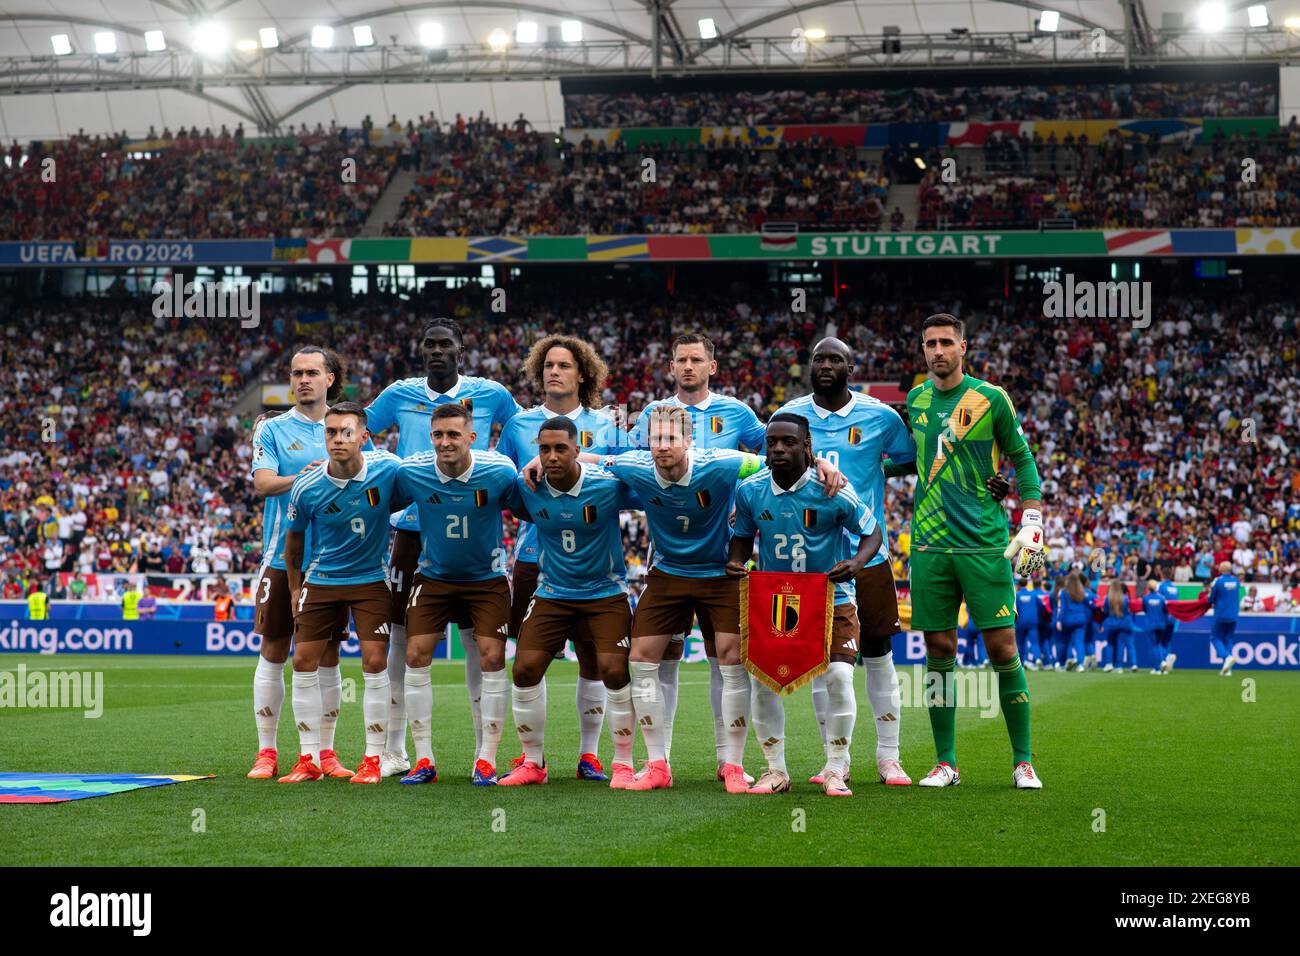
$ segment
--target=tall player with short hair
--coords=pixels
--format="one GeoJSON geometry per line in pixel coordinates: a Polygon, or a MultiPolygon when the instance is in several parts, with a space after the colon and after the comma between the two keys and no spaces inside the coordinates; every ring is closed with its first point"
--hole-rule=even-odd
{"type": "Polygon", "coordinates": [[[457,402],[438,405],[432,413],[431,440],[435,450],[405,458],[398,471],[397,488],[418,510],[423,546],[407,609],[408,639],[404,694],[416,749],[417,763],[402,784],[430,783],[438,777],[432,749],[432,686],[430,670],[432,655],[450,619],[470,621],[480,650],[482,674],[481,734],[472,775],[474,785],[484,786],[496,784],[496,756],[507,708],[509,681],[505,669],[505,645],[511,608],[502,527],[502,508],[509,505],[518,471],[509,459],[495,451],[477,450],[472,411],[457,402]]]}
{"type": "MultiPolygon", "coordinates": [[[[488,450],[493,425],[504,426],[520,409],[508,390],[498,382],[460,373],[464,336],[456,320],[438,317],[425,324],[419,347],[425,366],[425,376],[398,380],[387,387],[366,407],[371,432],[377,435],[396,425],[401,429],[396,452],[401,458],[433,450],[430,437],[432,411],[441,404],[458,403],[472,410],[477,450],[488,450]]],[[[413,507],[393,518],[394,531],[390,563],[392,590],[392,637],[389,648],[389,676],[393,691],[387,745],[381,760],[385,777],[411,769],[406,753],[406,717],[404,693],[407,646],[406,609],[412,582],[422,550],[418,511],[413,507]]],[[[466,658],[466,681],[475,728],[476,750],[483,745],[480,704],[482,648],[468,616],[457,622],[466,658]]]]}
{"type": "MultiPolygon", "coordinates": [[[[901,416],[887,405],[847,386],[854,367],[852,350],[838,338],[828,337],[815,344],[811,361],[812,394],[793,399],[777,411],[800,415],[808,422],[814,449],[842,471],[882,527],[882,544],[856,577],[854,584],[868,699],[873,712],[877,738],[876,761],[880,781],[891,786],[912,784],[899,759],[901,704],[899,684],[893,659],[892,636],[901,630],[895,587],[884,526],[884,457],[899,465],[915,460],[915,450],[901,416]]],[[[829,752],[827,721],[829,710],[828,673],[813,681],[813,699],[824,744],[829,752]]],[[[822,784],[822,772],[809,781],[822,784]]]]}
{"type": "Polygon", "coordinates": [[[363,712],[366,742],[365,756],[350,782],[375,785],[381,781],[380,756],[385,743],[390,693],[386,664],[390,619],[390,597],[386,564],[390,513],[408,503],[394,487],[401,459],[384,450],[362,451],[368,437],[365,411],[354,401],[332,404],[324,419],[328,463],[296,478],[291,489],[285,550],[286,571],[295,614],[293,696],[293,711],[300,738],[300,758],[281,784],[321,779],[319,730],[323,710],[317,670],[328,638],[335,634],[340,613],[349,611],[355,616],[360,643],[364,684],[363,712]],[[313,541],[311,558],[304,568],[305,534],[310,529],[313,541]]]}
{"type": "MultiPolygon", "coordinates": [[[[958,613],[964,595],[973,624],[982,631],[988,655],[999,677],[999,695],[1012,747],[1014,785],[1020,789],[1040,789],[1042,785],[1030,761],[1030,693],[1015,642],[1015,597],[1012,573],[1027,577],[1042,571],[1045,561],[1039,478],[1032,455],[1009,396],[1002,388],[964,373],[963,362],[967,349],[964,322],[943,312],[924,320],[921,338],[930,378],[908,392],[907,407],[917,452],[911,571],[912,626],[924,632],[927,650],[927,686],[950,687],[955,665],[958,613]],[[1008,544],[1007,515],[985,486],[985,479],[996,472],[1002,455],[1012,459],[1023,510],[1021,529],[1008,544]]],[[[960,783],[955,754],[956,695],[945,693],[927,702],[939,763],[919,784],[928,787],[949,787],[960,783]]]]}
{"type": "MultiPolygon", "coordinates": [[[[647,448],[649,420],[653,411],[661,406],[682,408],[689,414],[692,425],[692,446],[697,449],[746,450],[757,453],[763,451],[766,429],[750,406],[736,398],[713,392],[709,387],[710,379],[719,372],[714,343],[702,333],[684,333],[673,339],[669,370],[676,384],[676,391],[670,398],[650,402],[639,415],[634,431],[636,447],[647,448]]],[[[701,620],[704,649],[710,672],[710,701],[714,717],[715,743],[718,779],[723,780],[723,765],[728,762],[729,732],[722,706],[725,682],[713,632],[701,620]]],[[[670,758],[673,726],[677,707],[679,666],[685,647],[685,633],[673,635],[659,665],[659,681],[663,694],[665,754],[670,758]]],[[[749,674],[742,668],[736,680],[749,681],[749,674]]],[[[740,757],[734,763],[743,762],[743,739],[740,757]]]]}
{"type": "MultiPolygon", "coordinates": [[[[801,416],[784,412],[769,419],[766,440],[768,468],[742,482],[737,491],[734,523],[726,570],[735,579],[746,576],[746,564],[754,552],[754,537],[759,537],[759,571],[826,573],[834,587],[829,674],[828,753],[822,786],[827,796],[852,796],[844,777],[857,712],[852,673],[858,650],[859,633],[853,581],[881,546],[884,532],[850,484],[828,500],[812,468],[813,452],[808,420],[801,416]]],[[[752,721],[769,766],[748,792],[761,795],[788,792],[791,786],[785,759],[785,711],[782,699],[763,683],[755,682],[752,721]]]]}
{"type": "MultiPolygon", "coordinates": [[[[290,358],[290,380],[296,405],[287,412],[261,420],[254,428],[250,473],[255,493],[265,499],[263,522],[263,557],[254,588],[255,613],[254,630],[262,639],[253,685],[253,706],[260,748],[248,778],[265,780],[279,774],[277,743],[278,723],[285,696],[283,670],[289,655],[294,619],[284,557],[289,492],[296,478],[320,466],[326,457],[324,418],[329,403],[342,397],[347,364],[335,352],[314,345],[298,349],[290,358]]],[[[341,681],[339,671],[339,646],[348,633],[349,619],[344,608],[335,636],[325,644],[317,671],[322,702],[320,729],[320,767],[326,776],[344,778],[353,776],[340,762],[334,749],[334,735],[341,703],[341,681]]]]}
{"type": "Polygon", "coordinates": [[[513,668],[513,714],[517,733],[524,749],[524,761],[497,782],[503,787],[546,783],[548,778],[544,749],[546,714],[545,673],[555,655],[572,636],[576,644],[587,644],[607,692],[609,727],[614,746],[610,788],[629,789],[633,783],[632,753],[635,723],[628,673],[630,610],[619,511],[642,507],[636,496],[609,471],[579,461],[580,431],[571,418],[560,414],[541,423],[536,444],[546,478],[533,490],[521,476],[511,508],[534,525],[539,569],[536,591],[524,611],[513,668]]]}
{"type": "MultiPolygon", "coordinates": [[[[625,435],[612,417],[599,411],[609,369],[588,343],[572,336],[554,334],[545,336],[533,345],[523,365],[528,377],[545,398],[541,405],[515,415],[502,430],[496,449],[522,468],[537,455],[540,427],[553,418],[564,417],[574,424],[578,451],[602,455],[620,451],[625,435]]],[[[606,707],[606,685],[601,679],[595,647],[589,640],[573,641],[580,668],[575,699],[581,728],[577,778],[595,781],[608,780],[596,755],[606,707]]],[[[516,542],[512,584],[511,635],[518,641],[524,617],[539,581],[539,553],[536,528],[521,521],[516,542]]],[[[523,760],[517,757],[513,764],[517,767],[523,760]]]]}

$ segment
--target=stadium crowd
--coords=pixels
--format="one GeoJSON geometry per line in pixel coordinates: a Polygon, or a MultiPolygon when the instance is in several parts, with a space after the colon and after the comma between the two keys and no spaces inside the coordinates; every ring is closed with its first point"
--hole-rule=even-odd
{"type": "Polygon", "coordinates": [[[153,131],[145,143],[133,143],[125,133],[91,137],[82,132],[64,142],[33,142],[26,151],[15,142],[0,169],[0,239],[88,240],[103,239],[195,239],[350,236],[358,233],[400,159],[398,148],[374,149],[345,131],[307,130],[271,140],[247,140],[241,127],[232,132],[223,126],[219,131],[153,131]],[[355,160],[354,171],[343,164],[355,160]]]}
{"type": "Polygon", "coordinates": [[[726,232],[755,231],[767,218],[877,230],[886,220],[889,179],[879,167],[860,158],[856,150],[818,139],[766,152],[727,138],[721,145],[672,147],[658,145],[629,154],[621,141],[610,147],[588,137],[550,163],[546,136],[489,129],[465,137],[439,151],[424,153],[421,173],[395,220],[384,227],[387,235],[435,236],[620,234],[726,232]]]}
{"type": "MultiPolygon", "coordinates": [[[[806,390],[809,348],[823,333],[840,335],[858,356],[855,380],[909,384],[921,366],[914,335],[923,316],[944,307],[969,320],[971,373],[997,381],[1011,392],[1042,473],[1050,557],[1057,573],[1080,564],[1098,575],[1146,576],[1159,565],[1176,580],[1206,580],[1219,560],[1233,561],[1248,582],[1277,581],[1300,586],[1300,422],[1296,302],[1162,298],[1150,329],[1098,322],[1044,327],[1041,296],[1030,292],[987,302],[810,299],[808,313],[790,314],[788,297],[745,289],[628,306],[628,298],[556,290],[516,302],[514,315],[492,314],[485,289],[470,285],[442,299],[419,303],[375,296],[332,311],[331,321],[295,328],[295,315],[323,304],[301,298],[264,299],[266,331],[182,319],[141,321],[139,304],[102,299],[9,304],[0,383],[0,422],[12,439],[0,463],[0,544],[5,596],[17,596],[52,572],[252,573],[261,559],[261,508],[247,479],[252,417],[231,411],[243,389],[259,381],[284,382],[286,358],[296,342],[331,345],[349,360],[354,397],[366,402],[395,378],[421,374],[416,338],[423,317],[449,311],[466,327],[464,372],[504,381],[524,408],[540,400],[521,368],[528,346],[546,332],[567,331],[590,340],[613,370],[602,399],[625,421],[651,399],[671,393],[666,345],[677,331],[697,328],[715,340],[721,361],[712,389],[741,397],[763,417],[806,390]]],[[[910,501],[905,482],[895,478],[886,497],[899,580],[907,577],[910,501]]],[[[630,517],[623,526],[635,577],[644,572],[645,527],[630,517]]]]}
{"type": "Polygon", "coordinates": [[[960,157],[960,151],[933,152],[918,192],[917,229],[1034,228],[1044,219],[1071,219],[1081,228],[1226,227],[1275,227],[1300,223],[1300,127],[1293,123],[1264,140],[1238,136],[1206,146],[1148,143],[1111,133],[1092,149],[1084,142],[1058,144],[1035,139],[992,139],[983,150],[988,171],[964,170],[953,183],[944,181],[941,155],[960,157]],[[1070,172],[1056,172],[1058,150],[1070,152],[1070,172]]]}
{"type": "Polygon", "coordinates": [[[959,121],[1048,120],[1262,116],[1277,114],[1277,85],[1258,82],[1150,82],[1131,84],[1067,84],[940,88],[918,87],[887,89],[856,87],[831,91],[694,91],[663,93],[566,94],[565,124],[572,128],[732,126],[807,124],[959,121]]]}

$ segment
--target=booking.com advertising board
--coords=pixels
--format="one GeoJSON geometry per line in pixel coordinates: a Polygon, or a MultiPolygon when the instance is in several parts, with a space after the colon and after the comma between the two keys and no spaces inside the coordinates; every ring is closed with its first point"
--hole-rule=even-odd
{"type": "MultiPolygon", "coordinates": [[[[84,616],[37,621],[27,620],[26,606],[13,601],[0,603],[0,652],[54,655],[60,653],[108,653],[205,656],[257,654],[261,637],[253,632],[252,621],[175,620],[129,621],[84,616]]],[[[1247,614],[1240,617],[1233,643],[1236,666],[1247,669],[1300,669],[1300,616],[1247,614]]],[[[1179,668],[1219,669],[1223,662],[1212,649],[1209,639],[1213,616],[1177,625],[1173,646],[1179,668]]],[[[901,665],[924,664],[924,638],[919,632],[905,632],[894,636],[895,661],[901,665]]],[[[434,657],[445,659],[464,658],[455,631],[452,640],[441,642],[434,657]]],[[[704,653],[698,630],[688,637],[685,662],[703,662],[704,653]]],[[[1140,666],[1150,668],[1154,654],[1143,633],[1136,640],[1140,666]]],[[[341,649],[344,656],[359,656],[359,645],[354,633],[341,649]]],[[[508,641],[507,657],[513,657],[514,641],[508,641]]],[[[576,660],[570,645],[565,655],[576,660]]]]}

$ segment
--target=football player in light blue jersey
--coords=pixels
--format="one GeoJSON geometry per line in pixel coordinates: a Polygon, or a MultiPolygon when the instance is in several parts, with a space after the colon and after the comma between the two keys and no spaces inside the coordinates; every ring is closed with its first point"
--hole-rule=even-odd
{"type": "MultiPolygon", "coordinates": [[[[641,413],[633,430],[632,440],[638,448],[648,448],[648,424],[652,410],[663,406],[684,408],[689,414],[692,424],[692,444],[697,449],[716,449],[762,451],[765,439],[765,428],[751,408],[736,398],[715,393],[709,389],[710,378],[718,372],[714,342],[700,333],[685,333],[673,339],[669,370],[676,384],[676,393],[667,399],[652,401],[641,413]]],[[[663,731],[666,759],[670,758],[678,694],[678,672],[685,648],[685,633],[673,635],[659,665],[659,681],[663,702],[663,731]]],[[[727,761],[729,734],[722,712],[724,681],[713,632],[701,622],[704,648],[710,671],[710,701],[714,717],[715,744],[718,780],[723,780],[723,766],[727,761]]],[[[742,669],[740,678],[748,683],[749,675],[742,669]]]]}
{"type": "Polygon", "coordinates": [[[513,495],[517,471],[510,459],[494,451],[478,449],[470,411],[458,403],[444,403],[433,410],[431,428],[433,452],[418,453],[402,461],[397,480],[398,491],[413,500],[419,514],[423,545],[407,612],[409,633],[404,690],[416,751],[416,765],[402,783],[430,783],[438,778],[432,750],[432,687],[430,669],[432,656],[449,619],[467,619],[473,627],[481,668],[481,727],[471,779],[476,786],[496,784],[496,757],[508,702],[508,678],[505,671],[505,648],[510,610],[510,595],[503,538],[502,511],[513,495]]]}
{"type": "MultiPolygon", "coordinates": [[[[371,433],[380,434],[394,426],[401,428],[396,451],[401,458],[434,450],[429,437],[432,409],[454,401],[472,410],[477,449],[488,450],[494,425],[503,427],[520,409],[508,390],[498,382],[459,373],[463,350],[463,333],[456,320],[436,317],[425,326],[420,345],[426,376],[398,380],[387,387],[366,408],[371,433]]],[[[421,548],[420,527],[415,507],[394,516],[390,579],[392,586],[392,636],[389,648],[389,677],[394,687],[404,687],[407,644],[406,608],[421,548]]],[[[482,733],[480,706],[481,674],[478,645],[470,620],[456,620],[466,659],[466,683],[475,730],[476,746],[481,745],[482,733]]],[[[389,740],[381,761],[386,777],[410,769],[406,751],[407,726],[404,696],[395,693],[389,720],[389,740]]]]}
{"type": "MultiPolygon", "coordinates": [[[[859,648],[859,632],[853,580],[880,548],[884,532],[851,484],[828,500],[811,467],[813,452],[808,420],[795,414],[775,414],[768,423],[766,444],[768,468],[742,482],[736,493],[736,510],[726,572],[736,578],[743,577],[759,536],[758,570],[827,574],[834,587],[828,690],[829,699],[828,732],[830,742],[822,787],[828,796],[852,796],[843,778],[857,711],[852,671],[859,648]]],[[[784,751],[785,714],[782,699],[761,682],[755,682],[752,708],[755,729],[769,767],[748,792],[763,795],[790,791],[784,751]]]]}
{"type": "MultiPolygon", "coordinates": [[[[255,610],[254,630],[262,639],[253,684],[253,708],[259,740],[258,753],[248,778],[268,779],[279,775],[277,743],[278,723],[285,696],[284,672],[293,633],[293,612],[284,559],[289,491],[296,477],[321,465],[326,457],[323,421],[328,403],[341,398],[346,372],[342,359],[335,352],[312,345],[297,350],[290,359],[290,380],[296,404],[290,411],[260,420],[253,430],[253,454],[249,473],[256,494],[265,498],[263,522],[263,556],[254,590],[255,610]]],[[[345,610],[336,637],[326,643],[318,671],[323,712],[320,728],[320,766],[327,777],[351,777],[351,772],[340,763],[334,749],[334,737],[341,700],[341,681],[338,667],[340,642],[348,636],[349,621],[345,610]]]]}
{"type": "Polygon", "coordinates": [[[1238,621],[1241,592],[1239,579],[1235,576],[1230,562],[1224,561],[1218,565],[1218,573],[1211,584],[1207,600],[1213,612],[1211,639],[1212,646],[1223,661],[1220,674],[1229,677],[1235,663],[1232,642],[1238,621]]]}
{"type": "Polygon", "coordinates": [[[355,617],[360,642],[364,684],[363,712],[366,741],[365,757],[350,782],[375,785],[381,781],[380,755],[385,744],[390,691],[386,662],[391,610],[386,561],[390,514],[410,502],[394,487],[401,459],[385,450],[361,451],[368,438],[365,411],[354,401],[332,404],[324,419],[328,463],[298,477],[291,488],[284,561],[295,615],[294,646],[293,711],[300,738],[300,756],[293,770],[280,782],[295,783],[321,779],[319,729],[323,710],[317,669],[328,639],[336,632],[340,609],[350,610],[355,617]],[[310,527],[314,547],[305,566],[305,533],[310,527]]]}
{"type": "MultiPolygon", "coordinates": [[[[567,417],[575,426],[579,450],[599,454],[615,453],[625,448],[627,435],[610,415],[598,410],[609,369],[588,343],[571,336],[547,335],[532,346],[523,366],[535,389],[544,394],[544,404],[516,415],[503,429],[496,450],[510,458],[522,470],[538,453],[539,427],[554,416],[567,417]]],[[[580,749],[577,777],[593,781],[607,780],[596,753],[604,720],[606,690],[590,643],[574,641],[579,667],[576,700],[580,729],[580,749]]],[[[516,542],[512,582],[511,635],[518,639],[524,616],[538,583],[538,550],[536,530],[521,521],[516,542]]],[[[523,757],[514,759],[513,766],[521,764],[523,757]]]]}
{"type": "MultiPolygon", "coordinates": [[[[749,719],[750,684],[739,661],[739,589],[725,572],[730,532],[730,517],[736,484],[765,466],[760,456],[724,449],[694,449],[690,417],[683,407],[661,403],[649,417],[650,451],[633,450],[614,456],[579,455],[580,460],[601,465],[628,486],[644,504],[652,542],[650,571],[633,619],[630,669],[634,679],[633,703],[650,759],[631,790],[671,787],[670,753],[665,714],[668,704],[660,682],[659,664],[672,639],[698,615],[703,631],[715,642],[723,676],[724,745],[716,773],[731,792],[744,792],[754,780],[745,776],[741,763],[749,719]]],[[[816,465],[829,497],[845,485],[843,476],[821,459],[816,465]]],[[[532,464],[522,474],[530,488],[541,477],[532,464]]]]}
{"type": "Polygon", "coordinates": [[[608,723],[614,748],[610,788],[630,789],[633,782],[632,753],[635,725],[628,674],[630,611],[619,511],[642,507],[634,494],[609,471],[579,461],[579,431],[570,417],[559,415],[545,421],[539,430],[537,448],[546,479],[534,490],[520,476],[512,509],[535,525],[539,552],[539,576],[535,595],[528,604],[518,636],[513,672],[513,713],[518,735],[524,750],[524,761],[498,782],[502,787],[546,783],[549,778],[544,753],[546,710],[545,671],[558,650],[574,635],[575,644],[589,644],[607,692],[608,723]]]}
{"type": "MultiPolygon", "coordinates": [[[[814,450],[839,468],[870,510],[883,524],[885,478],[881,462],[887,456],[895,465],[915,461],[916,455],[910,432],[895,409],[863,393],[850,391],[848,384],[854,369],[852,350],[838,338],[828,337],[815,344],[811,360],[812,394],[793,399],[777,410],[802,416],[808,421],[814,450]]],[[[889,558],[887,530],[882,530],[883,544],[854,582],[861,635],[861,656],[865,665],[867,694],[873,713],[877,738],[876,757],[879,779],[889,785],[910,785],[911,779],[901,766],[899,748],[902,709],[898,679],[893,659],[892,636],[900,630],[896,590],[889,558]]],[[[824,745],[827,749],[828,673],[812,681],[812,699],[824,745]]],[[[809,780],[820,785],[823,774],[818,773],[809,780]]]]}

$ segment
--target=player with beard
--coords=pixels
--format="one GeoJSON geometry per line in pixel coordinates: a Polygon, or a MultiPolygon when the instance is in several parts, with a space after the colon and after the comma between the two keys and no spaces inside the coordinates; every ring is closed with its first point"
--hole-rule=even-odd
{"type": "MultiPolygon", "coordinates": [[[[457,402],[471,410],[475,450],[488,451],[493,425],[503,426],[521,409],[506,388],[498,382],[460,373],[465,341],[459,324],[450,318],[435,318],[425,326],[419,346],[426,375],[394,381],[365,408],[372,436],[398,425],[400,429],[396,452],[400,458],[434,450],[430,436],[433,409],[445,403],[457,402]]],[[[404,693],[407,651],[406,609],[422,549],[418,509],[412,506],[393,518],[394,533],[390,559],[391,605],[391,637],[388,648],[388,669],[391,694],[387,745],[380,761],[385,778],[411,769],[406,749],[407,723],[404,693]]],[[[460,609],[455,619],[466,658],[466,681],[475,729],[476,751],[482,747],[481,691],[482,683],[481,658],[484,652],[467,611],[460,609]]],[[[495,639],[490,635],[481,640],[489,655],[495,654],[495,639]]]]}
{"type": "Polygon", "coordinates": [[[922,323],[921,340],[930,377],[908,393],[907,406],[916,453],[916,479],[910,568],[913,628],[924,632],[927,654],[926,686],[944,689],[926,700],[939,762],[919,784],[925,787],[948,787],[961,783],[955,756],[956,700],[951,688],[956,653],[959,610],[964,596],[973,625],[982,632],[987,652],[999,679],[999,697],[1012,749],[1014,786],[1018,789],[1041,789],[1042,783],[1031,763],[1030,694],[1015,642],[1015,597],[1012,573],[1028,577],[1042,570],[1046,559],[1038,472],[1009,395],[998,386],[966,374],[963,367],[967,346],[964,322],[951,314],[931,315],[922,323]],[[991,497],[982,479],[997,472],[1001,456],[1013,462],[1022,506],[1021,528],[1009,542],[1006,511],[991,497]]]}
{"type": "MultiPolygon", "coordinates": [[[[335,352],[311,345],[295,351],[290,361],[290,379],[296,405],[284,414],[262,416],[254,426],[251,477],[256,495],[265,498],[263,522],[263,557],[254,589],[255,611],[254,632],[262,638],[253,687],[254,714],[259,740],[259,750],[248,779],[268,779],[279,775],[277,748],[278,721],[285,697],[284,671],[293,634],[294,619],[284,557],[289,492],[296,478],[320,466],[326,458],[324,419],[327,407],[342,396],[346,372],[345,363],[335,352]]],[[[341,699],[338,647],[348,634],[349,620],[346,608],[341,614],[336,635],[324,644],[318,669],[321,702],[319,766],[326,777],[350,778],[353,773],[341,764],[333,747],[341,699]]]]}
{"type": "MultiPolygon", "coordinates": [[[[713,392],[709,389],[710,378],[718,373],[714,342],[702,334],[688,332],[673,339],[670,371],[677,388],[673,396],[649,403],[638,417],[634,433],[636,447],[647,448],[649,420],[654,409],[664,406],[683,408],[689,413],[692,425],[692,446],[700,450],[713,449],[762,453],[766,430],[751,407],[738,399],[713,392]]],[[[714,721],[717,779],[723,780],[723,767],[728,761],[728,728],[723,716],[724,680],[712,628],[700,621],[704,647],[709,669],[710,700],[714,721]]],[[[663,703],[663,735],[665,752],[670,759],[673,727],[678,698],[678,671],[685,647],[685,634],[676,634],[664,651],[658,674],[663,703]]],[[[749,683],[749,674],[742,669],[733,680],[749,683]]],[[[740,758],[733,762],[741,763],[743,756],[743,740],[740,758]]]]}

